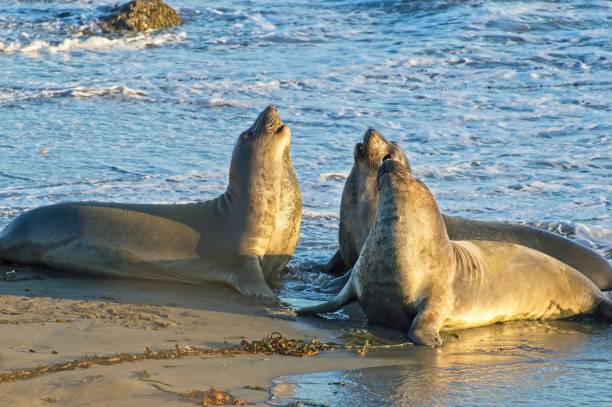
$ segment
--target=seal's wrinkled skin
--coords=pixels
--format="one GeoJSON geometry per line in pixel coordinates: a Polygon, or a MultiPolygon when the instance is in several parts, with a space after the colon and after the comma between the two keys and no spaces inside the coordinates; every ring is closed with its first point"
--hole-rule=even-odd
{"type": "Polygon", "coordinates": [[[229,284],[243,294],[270,297],[274,295],[267,282],[275,280],[293,254],[298,241],[301,219],[301,194],[290,158],[290,128],[282,123],[275,107],[269,106],[259,116],[252,126],[239,136],[232,155],[227,192],[212,200],[198,203],[167,205],[83,202],[59,204],[37,208],[20,215],[0,235],[0,258],[11,262],[42,266],[81,273],[116,277],[139,278],[196,283],[205,282],[221,282],[229,284]]]}
{"type": "Polygon", "coordinates": [[[480,241],[451,241],[434,197],[425,185],[413,177],[407,167],[398,162],[386,160],[381,167],[378,178],[379,199],[376,217],[349,281],[334,301],[297,311],[301,315],[333,311],[356,299],[369,320],[377,324],[408,331],[408,335],[414,343],[435,347],[442,345],[440,330],[450,330],[474,327],[511,320],[564,318],[580,314],[597,313],[612,321],[612,303],[589,279],[574,269],[547,255],[523,246],[504,242],[480,241]]]}
{"type": "MultiPolygon", "coordinates": [[[[349,270],[355,263],[373,222],[377,203],[376,175],[384,159],[390,159],[404,164],[410,169],[407,157],[397,144],[387,141],[380,133],[370,128],[364,135],[363,143],[355,146],[354,164],[343,190],[340,213],[339,236],[339,249],[323,268],[324,272],[340,274],[349,270]]],[[[500,222],[476,221],[454,216],[442,215],[450,238],[454,240],[484,240],[516,243],[549,255],[569,265],[584,274],[603,290],[612,289],[612,265],[604,258],[594,251],[576,242],[556,234],[538,228],[500,222]]],[[[330,284],[341,287],[348,279],[348,272],[344,277],[330,284]]]]}

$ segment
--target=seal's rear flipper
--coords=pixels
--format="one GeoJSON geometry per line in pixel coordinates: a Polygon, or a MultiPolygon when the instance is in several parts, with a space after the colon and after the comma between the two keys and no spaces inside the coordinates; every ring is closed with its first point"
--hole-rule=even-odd
{"type": "Polygon", "coordinates": [[[352,268],[343,275],[339,277],[333,279],[323,285],[320,291],[326,293],[334,294],[339,293],[342,289],[348,282],[350,278],[352,272],[352,268]]]}
{"type": "Polygon", "coordinates": [[[238,291],[242,294],[248,296],[252,296],[268,298],[276,298],[275,293],[271,290],[266,281],[258,258],[254,256],[247,256],[243,259],[241,259],[234,269],[228,282],[238,291]]]}
{"type": "Polygon", "coordinates": [[[611,321],[612,321],[612,301],[608,300],[602,300],[597,309],[597,313],[605,319],[611,321]]]}
{"type": "Polygon", "coordinates": [[[296,310],[297,315],[309,315],[336,311],[350,303],[357,300],[357,296],[355,292],[352,279],[351,278],[334,300],[319,304],[311,307],[307,307],[296,310]]]}
{"type": "Polygon", "coordinates": [[[325,273],[330,274],[338,275],[344,272],[348,269],[338,249],[333,256],[326,264],[321,267],[321,272],[325,273]]]}

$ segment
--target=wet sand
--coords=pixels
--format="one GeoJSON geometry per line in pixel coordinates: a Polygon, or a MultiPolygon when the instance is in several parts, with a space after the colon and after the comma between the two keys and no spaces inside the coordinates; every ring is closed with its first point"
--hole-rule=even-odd
{"type": "MultiPolygon", "coordinates": [[[[343,332],[359,326],[364,322],[328,321],[310,318],[298,320],[291,312],[276,305],[243,298],[231,290],[217,286],[172,285],[147,282],[76,278],[52,273],[40,273],[33,269],[3,265],[0,269],[0,353],[0,373],[25,370],[42,365],[64,363],[91,355],[105,356],[120,353],[142,353],[147,347],[153,350],[170,349],[177,345],[204,348],[224,348],[238,344],[243,340],[258,340],[273,332],[278,332],[289,338],[340,342],[343,332]]],[[[48,405],[53,402],[63,405],[190,405],[181,394],[194,390],[207,390],[212,386],[228,392],[237,398],[261,404],[267,399],[272,378],[283,375],[389,365],[393,360],[361,357],[349,351],[330,351],[315,357],[300,357],[269,355],[195,356],[164,360],[148,360],[55,373],[31,379],[1,383],[2,405],[23,406],[48,405]]]]}

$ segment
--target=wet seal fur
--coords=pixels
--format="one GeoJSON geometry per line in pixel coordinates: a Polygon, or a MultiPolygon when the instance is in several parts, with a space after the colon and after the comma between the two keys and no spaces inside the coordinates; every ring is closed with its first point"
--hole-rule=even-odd
{"type": "Polygon", "coordinates": [[[268,106],[250,127],[238,137],[232,156],[227,191],[216,198],[205,202],[165,205],[86,202],[65,203],[41,207],[25,212],[10,223],[0,235],[0,258],[10,262],[42,266],[89,275],[185,282],[189,283],[218,282],[229,284],[242,294],[267,297],[275,296],[268,283],[278,278],[296,249],[301,223],[301,193],[290,158],[291,133],[289,127],[283,124],[274,106],[268,106]]]}
{"type": "Polygon", "coordinates": [[[396,161],[386,160],[381,166],[378,177],[379,201],[375,221],[364,245],[349,281],[338,296],[332,301],[296,311],[301,315],[335,311],[355,299],[371,322],[406,331],[414,343],[435,347],[442,345],[440,330],[451,330],[481,326],[503,321],[537,319],[559,319],[581,314],[596,313],[612,321],[612,303],[587,277],[563,263],[547,255],[523,246],[505,242],[481,241],[451,241],[434,197],[425,184],[414,178],[406,166],[396,161]]]}
{"type": "MultiPolygon", "coordinates": [[[[363,141],[355,146],[353,167],[346,181],[342,195],[339,228],[339,249],[323,268],[324,272],[339,274],[347,272],[355,263],[366,239],[375,216],[377,203],[376,175],[384,158],[400,162],[410,169],[409,159],[396,143],[390,142],[380,133],[374,129],[368,129],[364,135],[363,141]]],[[[522,245],[549,255],[569,265],[585,275],[602,290],[612,289],[612,265],[604,258],[592,249],[559,235],[539,228],[501,222],[478,221],[442,214],[449,237],[453,240],[476,240],[503,241],[522,245]]],[[[349,278],[348,274],[329,285],[342,287],[349,278]]]]}

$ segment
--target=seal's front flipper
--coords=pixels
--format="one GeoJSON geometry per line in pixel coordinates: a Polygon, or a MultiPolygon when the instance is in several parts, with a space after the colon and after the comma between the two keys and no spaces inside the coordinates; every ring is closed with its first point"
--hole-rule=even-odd
{"type": "Polygon", "coordinates": [[[321,267],[321,272],[325,273],[330,274],[338,275],[346,271],[348,268],[343,259],[338,249],[333,256],[326,264],[321,267]]]}
{"type": "Polygon", "coordinates": [[[248,256],[239,261],[236,265],[228,282],[238,291],[242,294],[248,296],[252,296],[268,298],[276,298],[275,293],[271,290],[266,281],[258,258],[254,256],[248,256]]]}
{"type": "Polygon", "coordinates": [[[316,305],[311,307],[307,307],[296,310],[297,315],[309,315],[329,312],[333,312],[352,302],[357,300],[357,296],[354,289],[353,280],[351,278],[334,300],[316,305]]]}
{"type": "Polygon", "coordinates": [[[407,335],[409,339],[418,345],[424,345],[433,348],[441,346],[444,342],[439,332],[444,318],[438,306],[428,306],[428,303],[436,303],[428,299],[424,303],[412,322],[411,326],[407,335]]]}

